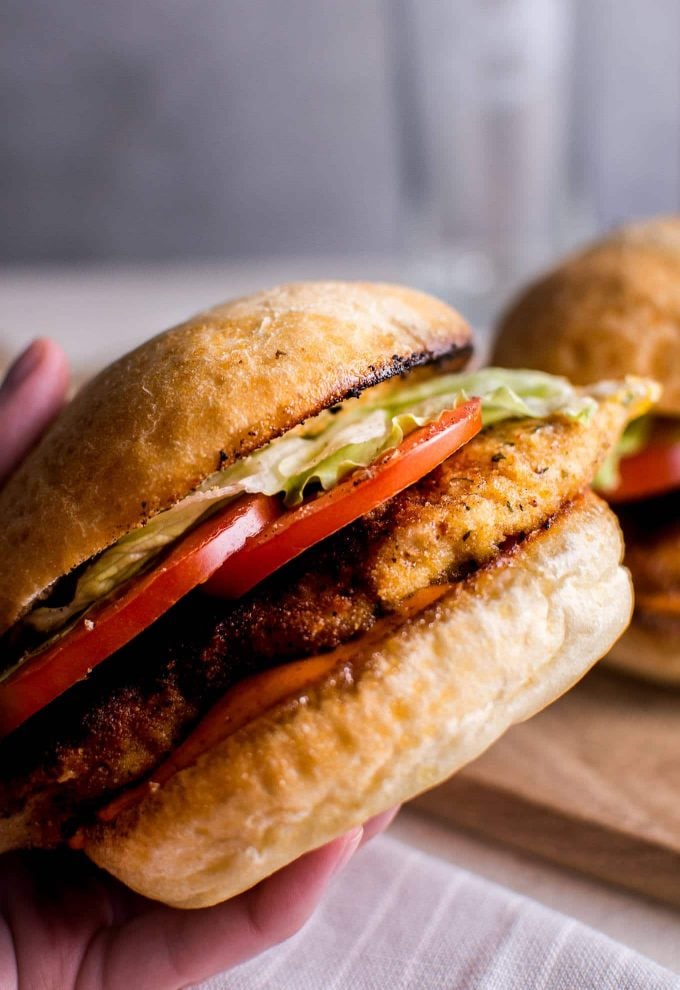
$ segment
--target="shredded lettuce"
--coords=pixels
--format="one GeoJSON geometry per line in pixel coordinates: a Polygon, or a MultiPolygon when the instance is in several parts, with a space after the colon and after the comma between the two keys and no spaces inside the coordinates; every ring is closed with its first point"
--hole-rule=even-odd
{"type": "Polygon", "coordinates": [[[354,469],[367,466],[400,443],[411,430],[437,419],[444,410],[454,408],[474,396],[481,397],[484,426],[509,418],[562,416],[587,422],[597,406],[597,399],[576,389],[565,379],[536,371],[487,368],[478,371],[435,376],[416,383],[401,381],[326,411],[249,456],[210,476],[194,491],[171,508],[160,513],[105,551],[80,575],[71,603],[59,608],[39,607],[27,619],[38,631],[51,632],[141,570],[204,515],[219,508],[242,493],[281,495],[288,507],[301,503],[310,485],[329,490],[354,469]]]}
{"type": "Polygon", "coordinates": [[[647,445],[652,431],[654,418],[652,415],[645,415],[634,420],[627,425],[618,442],[610,452],[601,466],[593,482],[593,487],[602,492],[612,491],[620,484],[620,461],[639,452],[647,445]]]}

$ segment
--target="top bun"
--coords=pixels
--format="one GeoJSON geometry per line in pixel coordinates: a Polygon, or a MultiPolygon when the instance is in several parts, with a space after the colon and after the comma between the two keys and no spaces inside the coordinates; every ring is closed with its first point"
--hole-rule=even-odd
{"type": "Polygon", "coordinates": [[[583,386],[599,379],[635,374],[656,379],[664,386],[658,412],[680,415],[680,217],[661,218],[625,227],[573,256],[525,290],[502,317],[493,358],[498,365],[535,367],[564,376],[583,386]]]}
{"type": "Polygon", "coordinates": [[[219,467],[242,457],[319,411],[364,388],[420,364],[453,355],[462,365],[470,350],[470,330],[458,313],[434,298],[400,286],[367,283],[309,282],[282,286],[218,306],[149,341],[106,368],[79,393],[0,492],[0,634],[12,625],[56,580],[192,490],[219,467]]]}

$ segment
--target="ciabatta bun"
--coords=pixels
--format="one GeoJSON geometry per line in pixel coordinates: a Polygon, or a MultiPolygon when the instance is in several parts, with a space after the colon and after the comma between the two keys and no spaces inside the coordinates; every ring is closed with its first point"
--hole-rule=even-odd
{"type": "Polygon", "coordinates": [[[492,362],[511,367],[533,367],[569,377],[574,383],[585,385],[606,377],[617,378],[631,373],[658,380],[664,388],[657,412],[680,416],[680,217],[667,217],[625,227],[572,256],[523,291],[501,319],[492,362]]]}

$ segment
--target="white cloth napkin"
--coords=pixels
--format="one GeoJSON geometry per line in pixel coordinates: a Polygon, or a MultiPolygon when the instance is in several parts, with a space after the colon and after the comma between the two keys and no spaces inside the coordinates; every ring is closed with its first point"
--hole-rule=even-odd
{"type": "Polygon", "coordinates": [[[432,857],[383,835],[361,850],[337,879],[318,913],[297,936],[250,962],[201,984],[200,990],[424,990],[669,990],[680,990],[680,977],[593,929],[457,867],[432,857]]]}

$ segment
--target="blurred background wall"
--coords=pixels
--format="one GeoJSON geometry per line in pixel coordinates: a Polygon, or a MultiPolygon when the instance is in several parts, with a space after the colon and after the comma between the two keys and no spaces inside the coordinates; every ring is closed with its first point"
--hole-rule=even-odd
{"type": "Polygon", "coordinates": [[[521,255],[532,266],[561,246],[627,217],[680,209],[680,0],[311,0],[122,0],[98,5],[79,0],[4,0],[0,36],[0,261],[16,262],[229,257],[284,254],[403,252],[465,265],[469,276],[485,279],[483,249],[521,255]]]}

